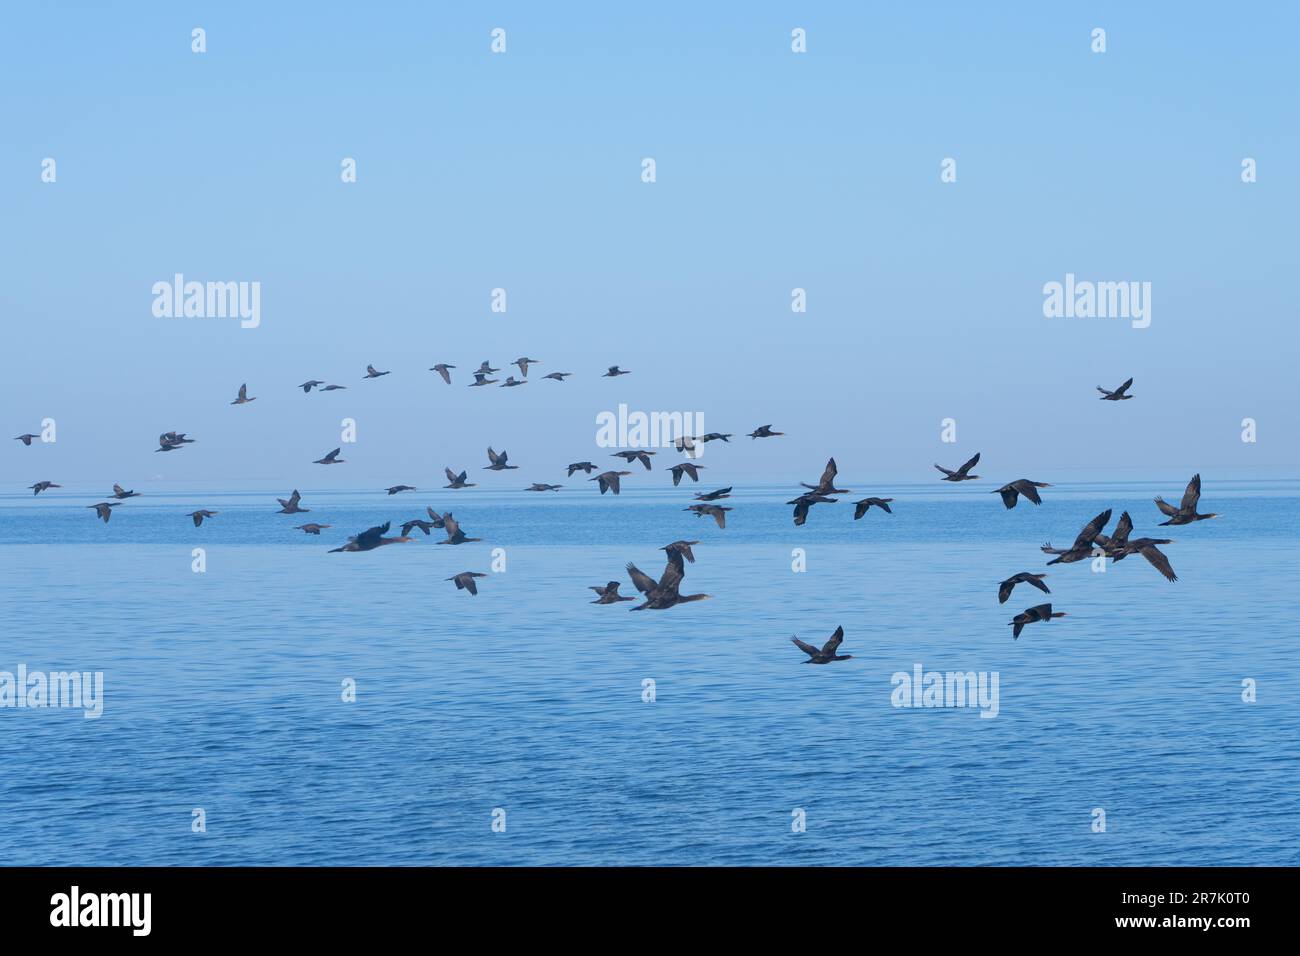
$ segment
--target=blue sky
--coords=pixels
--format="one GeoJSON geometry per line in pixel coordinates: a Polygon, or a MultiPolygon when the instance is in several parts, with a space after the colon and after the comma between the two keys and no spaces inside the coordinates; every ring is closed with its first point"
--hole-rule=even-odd
{"type": "Polygon", "coordinates": [[[769,422],[788,436],[712,453],[728,480],[813,479],[830,453],[845,472],[924,481],[980,450],[989,477],[1294,476],[1300,462],[1296,375],[1297,33],[1300,16],[1287,4],[1234,8],[1193,4],[928,4],[560,5],[60,3],[12,10],[0,35],[4,132],[0,140],[0,308],[5,330],[0,393],[6,439],[56,418],[56,447],[0,446],[0,476],[6,487],[38,481],[320,480],[311,461],[337,445],[341,418],[357,419],[360,439],[333,484],[432,483],[444,464],[478,469],[489,442],[524,466],[518,483],[556,480],[566,462],[594,457],[595,415],[618,407],[703,413],[708,429],[742,433],[769,422]],[[262,326],[153,317],[151,285],[179,271],[191,279],[261,281],[262,326]],[[1065,277],[1152,282],[1152,323],[1043,318],[1041,287],[1065,277]],[[465,374],[485,358],[500,366],[525,354],[575,378],[512,389],[465,389],[465,374]],[[175,428],[199,439],[179,454],[153,455],[157,434],[175,428]],[[1099,403],[1094,388],[1132,377],[1134,402],[1099,403]],[[305,396],[293,386],[311,377],[349,385],[348,392],[305,396]],[[426,369],[440,360],[460,366],[450,389],[426,369]],[[939,443],[942,418],[958,420],[958,444],[939,443]],[[807,29],[809,53],[790,53],[791,28],[807,29]],[[1240,442],[1240,420],[1259,420],[1258,444],[1240,442]],[[808,313],[790,313],[791,288],[807,288],[808,313]],[[507,289],[509,312],[489,312],[491,288],[507,289]],[[491,28],[507,30],[507,54],[489,53],[491,28]],[[358,160],[358,183],[339,182],[342,158],[358,160]],[[1242,158],[1258,160],[1259,182],[1240,182],[1242,158]],[[958,160],[958,182],[938,181],[943,158],[958,160]],[[207,29],[208,53],[189,51],[194,26],[207,29]],[[1107,53],[1090,52],[1090,30],[1107,29],[1107,53]],[[57,160],[58,182],[40,182],[42,158],[57,160]],[[656,159],[658,182],[640,182],[642,158],[656,159]],[[245,380],[257,403],[228,406],[245,380]],[[614,362],[635,373],[616,380],[597,378],[614,362]],[[394,374],[362,383],[368,361],[394,374]]]}

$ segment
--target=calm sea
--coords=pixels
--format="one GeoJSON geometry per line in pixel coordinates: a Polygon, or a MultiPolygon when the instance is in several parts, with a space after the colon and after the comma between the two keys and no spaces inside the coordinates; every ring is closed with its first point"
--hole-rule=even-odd
{"type": "Polygon", "coordinates": [[[103,716],[87,720],[79,709],[0,709],[0,840],[5,864],[1289,864],[1300,863],[1300,648],[1295,583],[1300,567],[1300,483],[1210,483],[1200,504],[1224,519],[1157,530],[1153,494],[1179,495],[1169,484],[1061,485],[1010,512],[981,487],[893,486],[894,512],[851,521],[851,503],[815,507],[805,528],[792,527],[785,489],[738,490],[726,530],[685,512],[687,488],[601,497],[577,479],[557,495],[469,491],[400,495],[303,490],[310,515],[278,516],[273,495],[157,488],[120,506],[107,526],[82,506],[100,499],[70,490],[0,497],[0,670],[103,672],[103,716]],[[1104,507],[1131,510],[1139,534],[1166,533],[1178,583],[1168,584],[1138,555],[1097,574],[1085,563],[1048,568],[1052,603],[1069,615],[1011,637],[1011,615],[1047,597],[1022,586],[1000,607],[996,582],[1020,570],[1044,570],[1043,541],[1064,545],[1104,507]],[[701,539],[683,589],[715,598],[659,613],[592,605],[589,586],[625,577],[628,560],[657,577],[665,561],[659,547],[680,537],[701,539]],[[977,708],[895,708],[892,674],[924,670],[998,673],[998,716],[987,720],[977,708]],[[434,547],[435,537],[359,555],[325,553],[368,525],[424,515],[424,504],[452,511],[480,544],[434,547]],[[790,635],[821,644],[839,624],[853,661],[804,667],[790,635]],[[490,572],[474,598],[443,579],[462,570],[490,572]],[[198,506],[222,512],[197,530],[183,514],[198,506]],[[319,539],[289,529],[308,520],[334,525],[319,539]],[[205,549],[206,572],[193,572],[194,548],[205,549]],[[1254,681],[1256,702],[1243,702],[1243,681],[1254,681]],[[801,548],[807,571],[791,570],[801,548]]]}

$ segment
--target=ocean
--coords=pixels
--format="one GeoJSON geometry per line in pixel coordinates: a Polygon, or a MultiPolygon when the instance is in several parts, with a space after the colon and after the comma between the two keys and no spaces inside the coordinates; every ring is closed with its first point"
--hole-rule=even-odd
{"type": "Polygon", "coordinates": [[[705,484],[601,496],[577,475],[558,494],[471,490],[400,494],[303,488],[308,515],[276,515],[275,493],[146,485],[104,525],[85,506],[102,499],[81,488],[0,496],[0,672],[103,672],[102,715],[75,708],[0,707],[0,815],[5,864],[96,865],[807,865],[1247,865],[1300,863],[1300,648],[1294,583],[1300,570],[1300,482],[1206,482],[1200,507],[1224,518],[1163,529],[1152,496],[1179,497],[1182,483],[1061,484],[1008,512],[987,483],[880,486],[895,511],[852,520],[852,500],[814,507],[805,527],[792,526],[787,488],[737,488],[725,530],[682,510],[705,484]],[[1091,516],[1106,508],[1132,513],[1138,534],[1176,539],[1164,548],[1181,580],[1170,584],[1136,554],[1098,574],[1088,562],[1044,568],[1043,541],[1066,547],[1091,516]],[[698,538],[682,591],[714,597],[661,612],[593,605],[589,586],[619,579],[628,595],[627,561],[657,577],[664,568],[663,544],[698,538]],[[894,676],[929,671],[997,675],[996,717],[976,707],[899,707],[894,676]],[[477,544],[434,546],[441,534],[367,553],[326,553],[369,525],[424,516],[425,504],[453,512],[477,544]],[[791,635],[820,646],[841,625],[849,661],[806,667],[791,635]],[[997,582],[1021,570],[1049,572],[1050,597],[1022,585],[999,606],[997,582]],[[1048,599],[1068,616],[1010,635],[1013,614],[1048,599]],[[465,569],[487,573],[474,597],[444,579],[465,569]],[[196,530],[183,513],[201,507],[221,512],[196,530]],[[333,525],[318,539],[290,529],[308,520],[333,525]]]}

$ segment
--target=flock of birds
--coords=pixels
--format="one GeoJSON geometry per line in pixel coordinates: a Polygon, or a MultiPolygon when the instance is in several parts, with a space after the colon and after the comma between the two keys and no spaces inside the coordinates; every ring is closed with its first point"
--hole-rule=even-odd
{"type": "MultiPolygon", "coordinates": [[[[1133,537],[1133,520],[1125,510],[1111,535],[1103,533],[1113,513],[1109,508],[1088,521],[1069,548],[1055,548],[1048,542],[1040,550],[1054,556],[1047,565],[1072,563],[1094,558],[1116,562],[1139,553],[1171,583],[1178,579],[1160,546],[1173,543],[1167,538],[1133,537]]],[[[696,540],[677,540],[661,548],[668,555],[665,568],[657,580],[629,562],[625,569],[640,598],[621,594],[619,580],[592,587],[599,605],[641,601],[629,610],[660,610],[711,598],[709,594],[681,594],[687,563],[694,564],[696,540]]],[[[412,518],[401,525],[401,535],[389,536],[391,520],[358,533],[327,553],[369,552],[391,544],[411,542],[416,529],[428,537],[435,528],[446,535],[435,544],[453,546],[483,540],[467,536],[451,511],[440,513],[426,505],[426,518],[412,518]]],[[[804,526],[814,506],[839,503],[836,496],[853,494],[849,489],[837,488],[838,467],[831,457],[816,484],[800,483],[804,491],[791,500],[794,526],[804,526]]],[[[694,460],[701,445],[714,441],[729,442],[734,434],[713,432],[699,436],[678,436],[673,445],[687,459],[667,468],[676,487],[685,476],[698,484],[703,465],[694,460]]],[[[1181,526],[1220,516],[1216,513],[1199,513],[1200,474],[1192,477],[1177,508],[1158,496],[1154,504],[1167,519],[1160,526],[1181,526]]],[[[723,530],[731,507],[714,503],[731,497],[732,486],[694,495],[696,502],[683,510],[711,519],[723,530]]],[[[1039,490],[1052,487],[1049,483],[1020,477],[994,490],[1008,510],[1016,507],[1021,496],[1038,506],[1042,504],[1039,490]]],[[[845,634],[841,626],[820,649],[793,637],[792,641],[813,665],[852,659],[837,652],[845,634]]],[[[998,583],[998,604],[1006,603],[1017,584],[1027,584],[1050,595],[1043,573],[1021,571],[998,583]]],[[[1047,603],[1025,609],[1009,623],[1017,640],[1026,624],[1067,616],[1047,603]]],[[[113,484],[110,499],[86,506],[107,524],[114,508],[141,493],[113,484]]],[[[957,483],[981,479],[971,471],[981,461],[978,452],[955,470],[935,463],[943,481],[957,483]]],[[[620,494],[622,480],[635,472],[609,469],[586,479],[597,483],[600,494],[620,494]]],[[[873,506],[892,516],[891,497],[866,496],[854,503],[853,521],[861,519],[873,506]]],[[[656,451],[641,448],[612,453],[630,467],[636,461],[650,472],[656,451]]],[[[182,432],[170,431],[160,434],[158,452],[174,452],[196,441],[182,432]]],[[[482,572],[465,571],[445,579],[476,596],[482,572]]],[[[499,387],[527,385],[529,368],[540,362],[523,356],[511,363],[519,368],[520,379],[510,375],[499,387]]],[[[506,453],[487,448],[487,471],[518,470],[506,453]]],[[[472,388],[498,384],[490,375],[501,370],[485,360],[473,374],[472,388]]],[[[457,473],[447,466],[445,489],[457,490],[476,487],[464,469],[457,473]]],[[[305,514],[300,493],[295,488],[287,499],[279,498],[280,514],[305,514]]],[[[1129,401],[1132,377],[1112,391],[1098,386],[1103,401],[1129,401]]],[[[298,386],[303,392],[340,390],[347,387],[312,379],[298,386]]],[[[196,527],[221,514],[208,508],[186,513],[196,527]]],[[[580,471],[588,476],[599,467],[588,460],[568,464],[567,478],[580,471]]],[[[326,466],[346,463],[337,447],[312,463],[326,466]]],[[[747,434],[752,440],[783,436],[768,423],[747,434]]],[[[310,522],[292,527],[317,537],[332,525],[310,522]]],[[[245,405],[257,400],[242,383],[231,405],[245,405]]],[[[453,365],[441,363],[429,368],[451,386],[453,365]]],[[[562,484],[534,483],[523,490],[534,492],[558,492],[562,484]]],[[[61,486],[47,479],[28,486],[35,495],[61,486]]],[[[396,484],[385,489],[389,496],[418,490],[414,485],[396,484]]],[[[368,364],[364,378],[375,379],[392,374],[368,364]]],[[[573,373],[552,372],[541,378],[562,383],[573,373]]],[[[618,377],[631,372],[611,365],[602,377],[618,377]]],[[[25,433],[14,438],[30,448],[37,434],[25,433]]]]}

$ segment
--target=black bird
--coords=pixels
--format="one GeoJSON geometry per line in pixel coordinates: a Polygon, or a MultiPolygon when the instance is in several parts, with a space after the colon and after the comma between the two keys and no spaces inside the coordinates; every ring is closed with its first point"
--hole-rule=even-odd
{"type": "Polygon", "coordinates": [[[34,496],[38,495],[42,492],[51,488],[61,488],[62,486],[49,481],[42,480],[28,487],[34,491],[34,496]]]}
{"type": "Polygon", "coordinates": [[[209,518],[215,516],[220,513],[204,509],[186,514],[193,519],[194,527],[199,527],[205,518],[209,518]]]}
{"type": "Polygon", "coordinates": [[[1134,396],[1126,394],[1127,389],[1134,383],[1131,377],[1114,391],[1110,391],[1098,385],[1097,390],[1103,394],[1100,400],[1114,401],[1129,400],[1134,396]]]}
{"type": "Polygon", "coordinates": [[[716,440],[721,440],[728,443],[732,433],[708,433],[699,439],[705,443],[716,440]]]}
{"type": "Polygon", "coordinates": [[[955,471],[950,470],[936,463],[934,467],[946,476],[940,480],[954,482],[958,482],[977,479],[981,476],[969,474],[970,469],[974,467],[978,462],[980,458],[980,454],[976,453],[972,458],[955,471]]]}
{"type": "Polygon", "coordinates": [[[128,491],[123,489],[120,485],[115,483],[113,486],[113,497],[120,500],[123,500],[131,497],[140,496],[140,493],[138,493],[133,490],[128,491]]]}
{"type": "Polygon", "coordinates": [[[1112,513],[1110,508],[1098,515],[1083,528],[1069,549],[1055,549],[1048,542],[1040,549],[1045,553],[1057,555],[1053,560],[1046,562],[1050,565],[1061,563],[1073,563],[1090,558],[1095,540],[1109,521],[1112,513]]]}
{"type": "Polygon", "coordinates": [[[487,375],[481,372],[476,372],[474,375],[475,381],[467,387],[481,387],[497,383],[498,380],[488,378],[487,375]]]}
{"type": "Polygon", "coordinates": [[[535,364],[541,364],[538,360],[525,357],[520,357],[512,363],[519,367],[523,377],[527,378],[529,366],[535,364]]]}
{"type": "Polygon", "coordinates": [[[810,485],[806,483],[799,483],[804,487],[810,489],[815,495],[827,497],[833,494],[847,494],[852,492],[847,489],[838,489],[833,486],[837,475],[837,466],[833,456],[829,460],[817,485],[810,485]]]}
{"type": "Polygon", "coordinates": [[[527,380],[517,380],[512,375],[507,377],[507,380],[499,386],[502,387],[513,387],[527,384],[527,380]]]}
{"type": "Polygon", "coordinates": [[[23,442],[25,446],[30,447],[33,439],[39,438],[41,436],[35,434],[25,433],[24,435],[16,436],[14,440],[18,440],[23,442]]]}
{"type": "Polygon", "coordinates": [[[457,489],[477,486],[476,484],[467,482],[467,470],[463,470],[458,476],[448,468],[443,469],[450,483],[444,488],[457,489]]]}
{"type": "Polygon", "coordinates": [[[412,491],[419,490],[415,487],[402,484],[399,484],[386,489],[388,495],[391,496],[406,491],[412,491]]]}
{"type": "Polygon", "coordinates": [[[367,365],[367,373],[363,378],[378,378],[390,374],[390,371],[377,371],[373,365],[367,365]]]}
{"type": "Polygon", "coordinates": [[[567,466],[567,476],[570,477],[577,471],[581,470],[588,474],[596,468],[595,464],[585,461],[583,462],[572,463],[567,466]]]}
{"type": "Polygon", "coordinates": [[[684,565],[682,554],[671,549],[668,553],[668,561],[662,576],[657,582],[630,562],[626,567],[635,588],[644,595],[644,602],[629,610],[641,610],[645,609],[662,610],[681,604],[709,599],[712,595],[704,594],[682,595],[679,590],[684,576],[684,565]]]}
{"type": "Polygon", "coordinates": [[[350,537],[347,544],[339,548],[332,549],[327,553],[370,551],[389,544],[410,542],[416,540],[407,536],[395,537],[384,537],[390,528],[392,522],[385,522],[384,525],[372,527],[363,532],[350,537]]]}
{"type": "Polygon", "coordinates": [[[451,384],[450,370],[456,368],[456,366],[443,363],[440,363],[429,369],[438,373],[447,385],[451,384]]]}
{"type": "Polygon", "coordinates": [[[760,426],[753,432],[749,433],[749,437],[753,439],[779,436],[784,435],[784,433],[772,431],[770,424],[760,426]]]}
{"type": "Polygon", "coordinates": [[[325,524],[308,523],[301,526],[294,526],[294,530],[302,530],[307,534],[319,536],[321,531],[332,527],[331,525],[325,524]]]}
{"type": "Polygon", "coordinates": [[[795,526],[802,526],[805,522],[811,507],[816,504],[823,503],[837,503],[838,499],[831,498],[812,492],[807,492],[786,503],[794,506],[793,521],[795,526]]]}
{"type": "Polygon", "coordinates": [[[589,478],[586,480],[597,482],[602,495],[609,491],[616,495],[620,494],[620,478],[624,476],[629,476],[633,473],[629,471],[606,471],[593,478],[589,478]]]}
{"type": "Polygon", "coordinates": [[[1095,546],[1101,548],[1106,556],[1116,559],[1127,547],[1129,536],[1133,529],[1133,524],[1129,514],[1126,510],[1121,515],[1113,534],[1109,536],[1099,533],[1094,540],[1095,546]]]}
{"type": "Polygon", "coordinates": [[[534,483],[528,488],[523,490],[536,492],[553,491],[557,491],[563,486],[559,484],[534,483]]]}
{"type": "Polygon", "coordinates": [[[305,393],[309,393],[313,387],[324,385],[327,384],[323,381],[319,380],[310,380],[303,383],[299,386],[305,393]]]}
{"type": "Polygon", "coordinates": [[[508,465],[508,454],[504,451],[498,454],[490,447],[486,450],[491,463],[489,466],[484,466],[484,470],[494,470],[498,471],[503,470],[517,469],[518,466],[508,465]]]}
{"type": "Polygon", "coordinates": [[[1179,507],[1175,508],[1159,497],[1154,499],[1157,506],[1162,513],[1169,517],[1168,521],[1160,522],[1160,526],[1184,525],[1203,520],[1220,517],[1219,513],[1197,513],[1197,507],[1201,492],[1201,476],[1196,473],[1188,484],[1179,507]]]}
{"type": "Polygon", "coordinates": [[[347,388],[347,386],[338,385],[334,384],[330,384],[322,387],[318,390],[322,391],[343,390],[347,388]]]}
{"type": "Polygon", "coordinates": [[[444,529],[447,533],[447,539],[435,543],[441,545],[456,545],[473,542],[478,542],[483,539],[466,537],[458,522],[449,511],[441,516],[444,529]]]}
{"type": "Polygon", "coordinates": [[[433,527],[443,527],[440,517],[437,524],[432,521],[426,521],[422,519],[412,519],[405,522],[401,525],[401,531],[402,535],[410,535],[413,528],[418,528],[428,537],[433,527]]]}
{"type": "Polygon", "coordinates": [[[187,438],[185,433],[178,433],[174,431],[170,431],[162,434],[159,438],[160,447],[154,451],[159,452],[168,452],[183,447],[184,444],[193,443],[195,440],[187,438]]]}
{"type": "Polygon", "coordinates": [[[1134,538],[1129,537],[1133,527],[1131,518],[1126,510],[1121,516],[1113,536],[1098,535],[1096,542],[1113,561],[1117,562],[1134,553],[1139,553],[1170,582],[1176,582],[1177,578],[1166,555],[1158,549],[1158,545],[1172,543],[1172,539],[1134,538]]]}
{"type": "Polygon", "coordinates": [[[462,572],[454,576],[444,580],[454,581],[458,590],[468,590],[471,595],[475,595],[479,592],[474,578],[480,578],[488,576],[478,572],[462,572]]]}
{"type": "Polygon", "coordinates": [[[315,460],[314,463],[325,465],[330,465],[340,463],[345,463],[346,460],[338,458],[342,448],[336,448],[330,452],[321,459],[315,460]]]}
{"type": "Polygon", "coordinates": [[[1022,495],[1036,505],[1041,505],[1041,499],[1037,491],[1038,488],[1052,487],[1049,483],[1038,482],[1027,479],[1019,479],[1005,485],[993,492],[1001,495],[1003,503],[1007,509],[1012,509],[1017,505],[1018,496],[1022,495]]]}
{"type": "Polygon", "coordinates": [[[290,514],[301,513],[308,513],[311,509],[303,509],[298,506],[301,499],[300,493],[295,489],[288,500],[276,498],[282,507],[278,513],[290,514]]]}
{"type": "Polygon", "coordinates": [[[837,628],[829,640],[819,649],[802,641],[796,637],[792,637],[792,642],[802,651],[810,657],[802,663],[817,664],[826,664],[833,661],[839,661],[852,659],[852,655],[839,655],[835,653],[843,641],[844,633],[842,626],[837,628]]]}
{"type": "Polygon", "coordinates": [[[1046,593],[1050,593],[1049,588],[1041,581],[1047,574],[1036,574],[1028,572],[1020,572],[999,583],[998,599],[1000,604],[1007,602],[1016,584],[1027,583],[1046,593]]]}
{"type": "Polygon", "coordinates": [[[729,498],[732,490],[732,486],[705,493],[695,493],[694,498],[700,501],[714,501],[729,498]]]}
{"type": "Polygon", "coordinates": [[[623,596],[619,594],[620,581],[610,581],[604,587],[590,586],[590,589],[598,593],[598,599],[589,603],[602,605],[635,600],[632,596],[623,596]]]}
{"type": "Polygon", "coordinates": [[[1014,617],[1010,624],[1013,628],[1013,639],[1017,639],[1026,624],[1040,621],[1049,621],[1053,618],[1067,616],[1065,612],[1052,612],[1052,604],[1048,603],[1029,608],[1014,617]]]}
{"type": "Polygon", "coordinates": [[[231,402],[232,405],[245,404],[256,400],[256,396],[251,398],[247,396],[247,388],[246,383],[240,386],[236,400],[231,402]]]}
{"type": "Polygon", "coordinates": [[[489,374],[501,370],[498,368],[491,367],[488,361],[483,360],[478,370],[474,373],[476,376],[481,375],[485,377],[489,374]]]}
{"type": "Polygon", "coordinates": [[[674,486],[678,486],[683,474],[689,476],[693,481],[698,482],[698,470],[706,466],[685,462],[672,466],[666,470],[672,471],[674,486]]]}
{"type": "Polygon", "coordinates": [[[98,517],[106,523],[110,520],[111,514],[111,508],[118,506],[119,502],[102,502],[87,507],[96,511],[98,517]]]}
{"type": "Polygon", "coordinates": [[[694,512],[699,517],[712,516],[720,529],[725,529],[726,523],[726,513],[733,509],[731,507],[708,504],[698,504],[689,506],[682,510],[694,512]]]}
{"type": "Polygon", "coordinates": [[[620,457],[630,464],[634,461],[640,461],[648,472],[652,468],[649,457],[658,453],[654,451],[637,450],[615,452],[610,457],[620,457]]]}
{"type": "Polygon", "coordinates": [[[543,376],[543,378],[562,382],[568,377],[573,374],[569,372],[553,372],[543,376]]]}
{"type": "Polygon", "coordinates": [[[893,514],[888,504],[895,499],[889,498],[869,497],[855,503],[854,521],[860,519],[869,509],[873,505],[879,507],[884,511],[893,514]]]}
{"type": "Polygon", "coordinates": [[[622,375],[630,374],[630,370],[621,370],[617,365],[609,367],[606,373],[602,377],[616,377],[622,375]]]}

